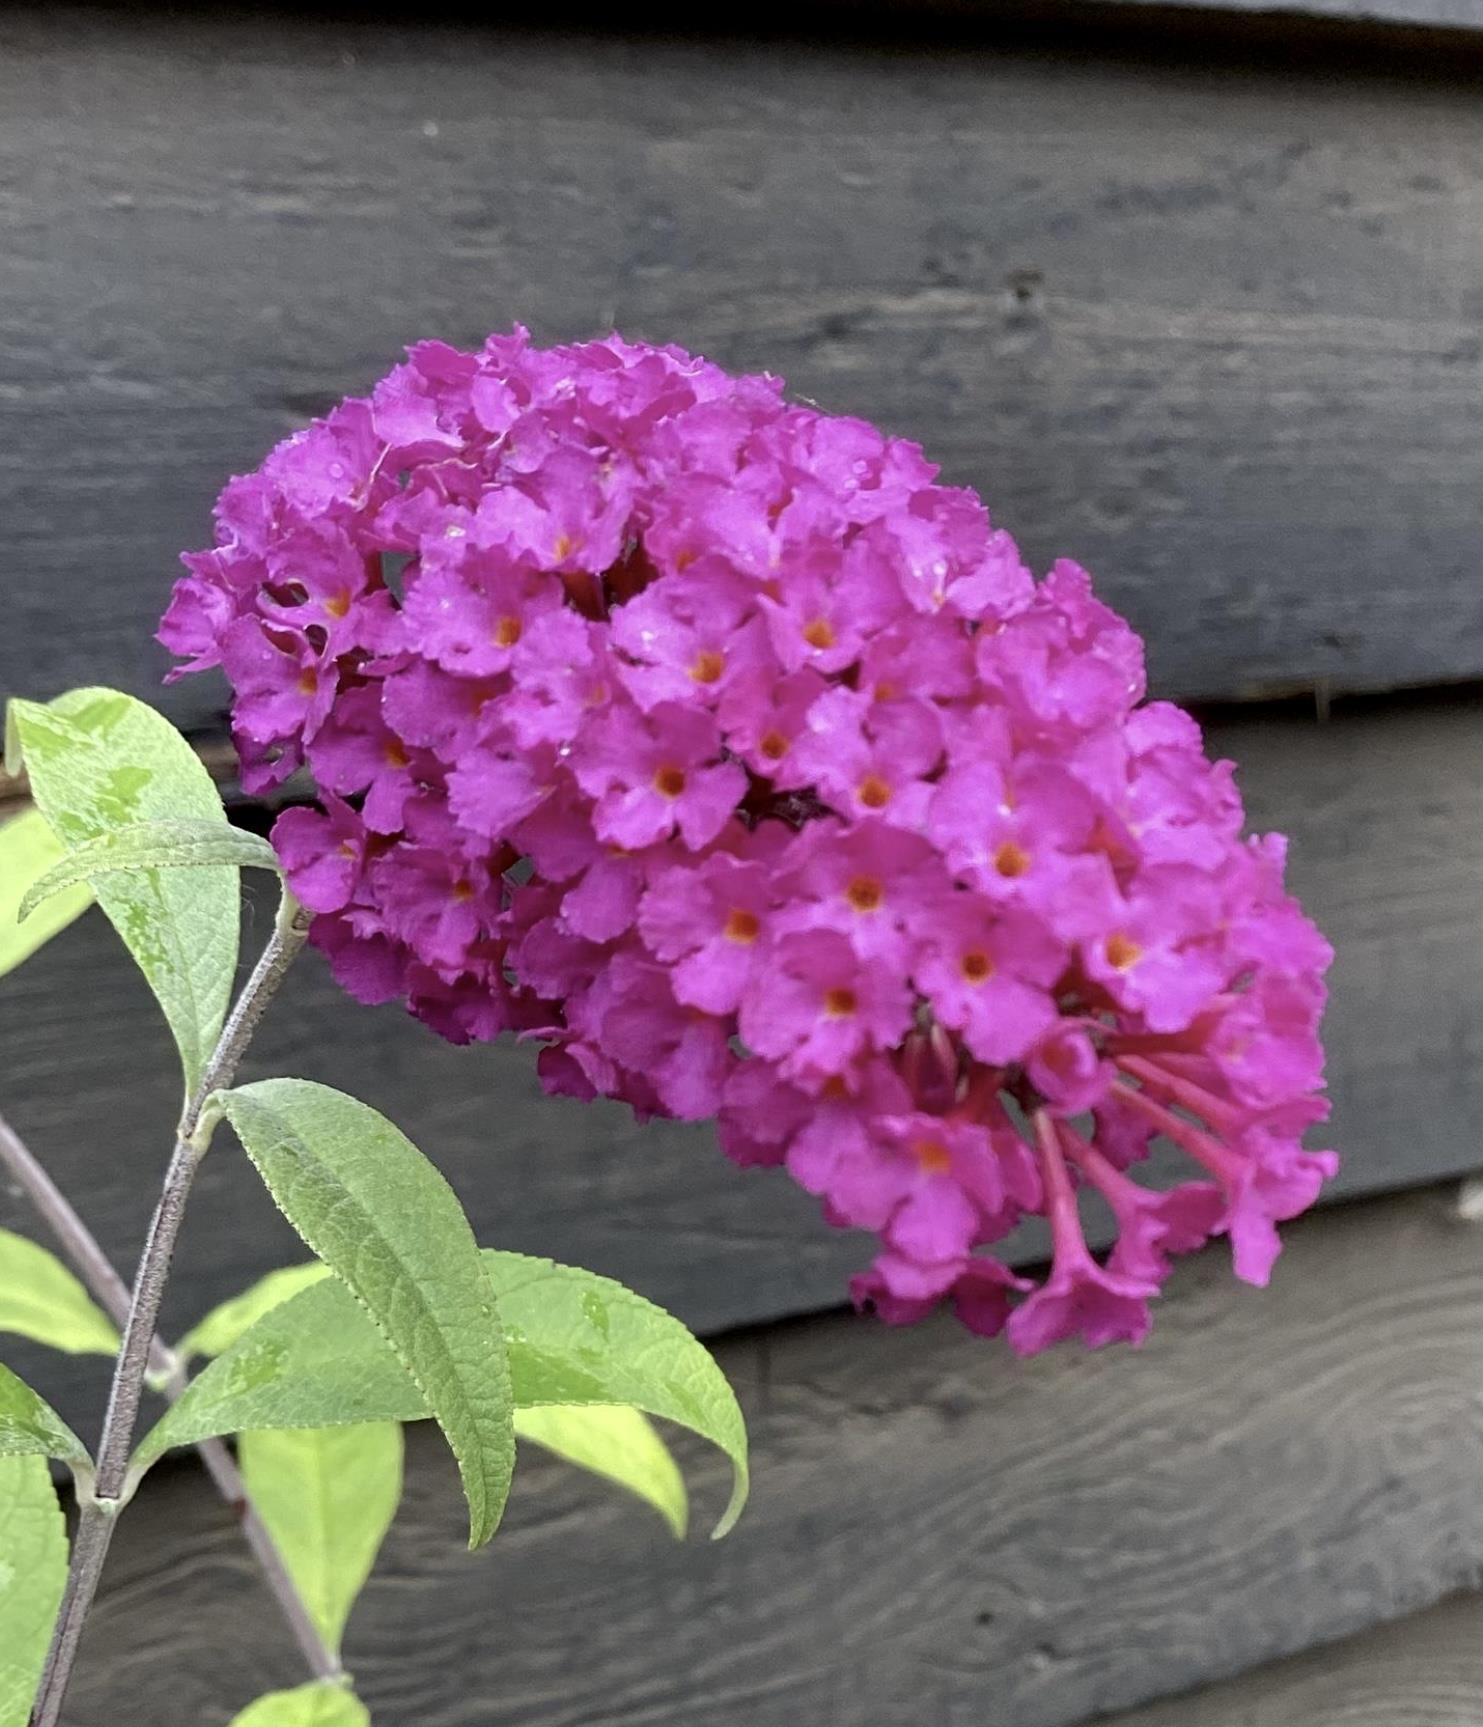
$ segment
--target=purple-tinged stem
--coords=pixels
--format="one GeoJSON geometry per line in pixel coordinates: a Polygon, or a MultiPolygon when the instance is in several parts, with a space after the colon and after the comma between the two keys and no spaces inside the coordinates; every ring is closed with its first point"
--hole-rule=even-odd
{"type": "Polygon", "coordinates": [[[156,1339],[156,1326],[173,1253],[192,1183],[209,1140],[212,1121],[204,1113],[213,1094],[231,1085],[241,1058],[267,1006],[306,939],[309,917],[285,889],[274,931],[229,1016],[199,1083],[187,1103],[177,1128],[175,1146],[145,1244],[125,1320],[99,1447],[95,1489],[82,1503],[66,1588],[31,1718],[31,1727],[57,1727],[85,1624],[124,1500],[129,1455],[138,1411],[156,1339]]]}
{"type": "MultiPolygon", "coordinates": [[[[0,1115],[0,1166],[11,1175],[89,1290],[116,1325],[123,1327],[131,1304],[128,1288],[88,1227],[39,1161],[9,1123],[0,1115]]],[[[316,1678],[336,1682],[343,1676],[339,1660],[320,1635],[267,1528],[252,1503],[233,1453],[222,1439],[210,1438],[199,1441],[195,1448],[219,1493],[238,1519],[246,1540],[309,1668],[316,1678]]],[[[183,1367],[173,1352],[156,1337],[151,1344],[150,1368],[164,1397],[174,1403],[188,1384],[183,1367]]]]}

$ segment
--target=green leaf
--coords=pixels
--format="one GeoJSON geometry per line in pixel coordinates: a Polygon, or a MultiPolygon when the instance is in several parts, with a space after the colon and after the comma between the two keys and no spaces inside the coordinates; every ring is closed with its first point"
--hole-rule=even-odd
{"type": "Polygon", "coordinates": [[[350,1610],[366,1579],[401,1498],[403,1434],[399,1423],[383,1422],[331,1428],[245,1432],[240,1438],[239,1457],[248,1493],[272,1536],[314,1622],[327,1644],[337,1652],[350,1610]]]}
{"type": "Polygon", "coordinates": [[[670,1451],[648,1418],[636,1409],[624,1406],[585,1405],[581,1406],[541,1406],[515,1411],[516,1439],[533,1441],[562,1459],[629,1490],[657,1511],[678,1540],[685,1536],[688,1520],[688,1500],[683,1477],[670,1451]]]}
{"type": "MultiPolygon", "coordinates": [[[[499,1523],[514,1463],[511,1392],[504,1338],[468,1221],[446,1180],[397,1128],[369,1106],[321,1084],[274,1078],[221,1094],[220,1105],[283,1213],[312,1250],[334,1270],[367,1312],[422,1395],[453,1449],[469,1505],[471,1546],[487,1542],[499,1523]]],[[[321,1426],[321,1421],[291,1421],[283,1425],[321,1426]]]]}
{"type": "Polygon", "coordinates": [[[193,1327],[176,1346],[176,1354],[183,1362],[195,1356],[215,1356],[225,1350],[264,1314],[304,1289],[332,1275],[327,1266],[316,1260],[304,1264],[281,1268],[269,1273],[246,1291],[215,1308],[193,1327]]]}
{"type": "MultiPolygon", "coordinates": [[[[617,1405],[518,1408],[514,1414],[515,1437],[535,1442],[565,1460],[627,1488],[656,1509],[678,1538],[683,1538],[688,1523],[688,1503],[683,1478],[662,1438],[639,1411],[617,1405]]],[[[271,1271],[244,1293],[213,1310],[175,1348],[182,1360],[197,1355],[216,1356],[234,1343],[258,1318],[299,1292],[334,1275],[318,1261],[271,1271]]],[[[293,1436],[367,1432],[375,1423],[344,1429],[282,1430],[293,1436]]],[[[242,1457],[262,1446],[270,1434],[259,1432],[242,1435],[242,1457]]]]}
{"type": "Polygon", "coordinates": [[[370,1727],[370,1717],[364,1705],[349,1691],[333,1684],[312,1682],[294,1689],[265,1694],[234,1717],[228,1727],[370,1727]]]}
{"type": "MultiPolygon", "coordinates": [[[[673,1317],[610,1279],[518,1254],[486,1251],[483,1257],[507,1336],[512,1389],[516,1406],[624,1404],[688,1428],[723,1449],[734,1465],[734,1491],[715,1534],[727,1533],[745,1501],[748,1476],[745,1426],[733,1393],[708,1351],[673,1317]]],[[[357,1421],[418,1419],[428,1413],[427,1405],[340,1283],[328,1279],[269,1312],[194,1380],[183,1397],[144,1440],[135,1468],[144,1469],[170,1447],[244,1429],[324,1426],[357,1421]]]]}
{"type": "Polygon", "coordinates": [[[0,976],[7,974],[77,918],[92,904],[93,895],[84,883],[50,899],[44,911],[29,918],[24,930],[20,926],[20,906],[31,887],[66,854],[39,811],[33,808],[0,824],[0,976]]]}
{"type": "Polygon", "coordinates": [[[258,835],[215,821],[149,821],[106,833],[74,849],[26,892],[18,911],[23,922],[48,898],[77,884],[93,882],[99,875],[202,866],[252,867],[278,871],[278,859],[270,844],[258,835]]]}
{"type": "Polygon", "coordinates": [[[45,1458],[33,1456],[0,1456],[0,1727],[26,1727],[65,1583],[68,1560],[68,1545],[64,1518],[45,1458]]]}
{"type": "Polygon", "coordinates": [[[108,1317],[94,1304],[81,1283],[51,1252],[25,1237],[0,1228],[0,1329],[69,1353],[115,1355],[119,1346],[119,1334],[108,1317]]]}
{"type": "Polygon", "coordinates": [[[0,1365],[0,1458],[29,1455],[54,1458],[66,1462],[81,1474],[91,1471],[91,1459],[83,1444],[46,1402],[7,1367],[0,1365]]]}
{"type": "MultiPolygon", "coordinates": [[[[6,760],[14,770],[23,754],[35,803],[68,852],[119,829],[158,820],[225,823],[224,807],[208,773],[185,739],[155,710],[120,692],[94,688],[73,691],[46,705],[12,700],[8,709],[6,760]]],[[[94,886],[96,897],[138,963],[159,1002],[180,1051],[187,1092],[197,1086],[221,1030],[236,969],[239,926],[239,882],[233,869],[211,866],[98,876],[94,886]]]]}
{"type": "Polygon", "coordinates": [[[731,1530],[744,1504],[749,1486],[745,1422],[730,1386],[709,1352],[676,1318],[613,1280],[545,1260],[504,1252],[486,1252],[484,1259],[498,1298],[509,1347],[516,1405],[625,1404],[687,1428],[719,1447],[733,1462],[733,1493],[713,1534],[717,1539],[731,1530]]]}

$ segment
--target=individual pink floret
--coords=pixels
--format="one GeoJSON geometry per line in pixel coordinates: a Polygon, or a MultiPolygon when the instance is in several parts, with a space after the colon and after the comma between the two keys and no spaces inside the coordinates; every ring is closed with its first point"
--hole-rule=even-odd
{"type": "Polygon", "coordinates": [[[696,852],[717,838],[746,790],[746,773],[733,761],[723,759],[722,736],[714,722],[700,709],[668,703],[646,715],[615,701],[572,753],[575,776],[581,791],[595,799],[592,824],[600,840],[628,849],[650,845],[677,834],[685,848],[696,852]]]}

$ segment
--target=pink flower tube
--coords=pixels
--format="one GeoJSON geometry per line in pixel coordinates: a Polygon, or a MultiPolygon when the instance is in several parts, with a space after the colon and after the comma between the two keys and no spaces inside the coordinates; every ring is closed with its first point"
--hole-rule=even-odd
{"type": "Polygon", "coordinates": [[[548,1091],[624,1099],[639,1113],[718,1121],[722,1147],[741,1164],[784,1164],[837,1225],[875,1231],[882,1249],[852,1293],[894,1323],[949,1303],[967,1325],[1029,1354],[1063,1337],[1139,1341],[1173,1255],[1229,1234],[1239,1277],[1263,1284],[1279,1248],[1274,1225],[1309,1206],[1337,1159],[1301,1148],[1303,1130],[1325,1117],[1318,1034],[1330,950],[1282,886],[1283,840],[1246,837],[1231,764],[1208,762],[1194,721],[1145,695],[1141,641],[1063,560],[1038,584],[972,493],[940,485],[920,450],[857,421],[786,403],[774,378],[735,378],[682,352],[610,340],[540,351],[518,330],[471,354],[426,341],[372,391],[297,434],[221,494],[215,547],[189,556],[160,635],[190,670],[225,667],[246,785],[260,792],[307,763],[322,803],[281,815],[273,839],[338,979],[363,1002],[399,999],[450,1040],[533,1037],[548,1091]],[[1038,1287],[984,1252],[1032,1212],[1049,1218],[1055,1261],[1038,1287]],[[1188,1156],[1193,1179],[1161,1194],[1129,1175],[1158,1135],[1188,1156]],[[1120,1232],[1105,1264],[1087,1251],[1080,1192],[1094,1191],[1120,1232]]]}

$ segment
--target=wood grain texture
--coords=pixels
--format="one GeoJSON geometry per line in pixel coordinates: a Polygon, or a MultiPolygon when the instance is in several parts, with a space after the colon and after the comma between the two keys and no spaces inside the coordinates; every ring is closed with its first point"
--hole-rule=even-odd
{"type": "Polygon", "coordinates": [[[1483,1621],[1483,1598],[1469,1592],[1452,1598],[1410,1618],[1286,1660],[1234,1681],[1112,1718],[1106,1727],[1475,1727],[1483,1717],[1483,1657],[1479,1648],[1479,1628],[1483,1621]]]}
{"type": "MultiPolygon", "coordinates": [[[[899,1333],[841,1316],[738,1337],[719,1349],[747,1409],[755,1446],[755,1502],[727,1544],[670,1546],[649,1513],[551,1466],[521,1464],[509,1520],[487,1557],[464,1554],[456,1482],[433,1434],[419,1427],[409,1449],[409,1500],[350,1628],[346,1649],[379,1727],[656,1727],[901,1727],[1067,1727],[1422,1607],[1476,1577],[1483,1560],[1483,1426],[1476,1391],[1483,1369],[1483,1263],[1476,1226],[1458,1223],[1443,1192],[1343,1207],[1299,1225],[1275,1286],[1262,1296],[1237,1290],[1218,1252],[1181,1268],[1150,1344],[1140,1353],[1062,1351],[1023,1365],[942,1323],[899,1333]]],[[[191,1466],[149,1482],[121,1530],[106,1598],[87,1645],[73,1719],[78,1727],[116,1723],[120,1699],[157,1727],[202,1725],[294,1669],[228,1523],[191,1466]],[[188,1612],[207,1646],[178,1636],[188,1612]]],[[[1432,1727],[1431,1716],[1334,1715],[1346,1727],[1432,1727]]],[[[704,1505],[720,1503],[723,1468],[691,1458],[704,1505]]]]}
{"type": "MultiPolygon", "coordinates": [[[[1252,20],[1274,25],[1292,34],[1309,25],[1330,30],[1350,26],[1373,27],[1415,41],[1419,33],[1446,31],[1458,42],[1483,29],[1483,0],[1068,0],[1072,16],[1080,20],[1102,14],[1114,19],[1122,17],[1136,24],[1152,18],[1206,24],[1216,28],[1252,20]]],[[[1063,9],[1056,0],[1022,0],[1028,12],[1046,19],[1063,9]]],[[[926,0],[931,4],[971,13],[988,11],[982,0],[926,0]]],[[[1326,34],[1319,40],[1336,45],[1343,38],[1326,34]]]]}
{"type": "MultiPolygon", "coordinates": [[[[1287,687],[1382,688],[1483,674],[1483,150],[1476,81],[1108,61],[972,44],[632,40],[215,12],[152,17],[51,7],[0,15],[0,477],[9,564],[0,693],[104,679],[153,694],[164,658],[148,639],[182,547],[203,541],[215,490],[307,415],[376,378],[409,339],[432,333],[465,343],[523,316],[546,338],[606,328],[688,343],[733,366],[780,370],[798,393],[925,441],[952,479],[976,483],[1037,564],[1062,551],[1081,557],[1151,640],[1154,681],[1166,693],[1230,696],[1287,687]]],[[[163,698],[190,725],[214,719],[221,690],[193,680],[163,698]]]]}
{"type": "MultiPolygon", "coordinates": [[[[1158,0],[1162,5],[1204,12],[1334,20],[1342,22],[1396,24],[1468,31],[1483,29],[1483,4],[1478,0],[1158,0]]],[[[1096,0],[1097,4],[1109,7],[1126,6],[1130,0],[1096,0]]],[[[1147,4],[1147,0],[1131,0],[1135,4],[1147,4]]]]}
{"type": "MultiPolygon", "coordinates": [[[[1338,949],[1327,1038],[1336,1110],[1330,1138],[1346,1159],[1336,1192],[1356,1195],[1483,1166],[1483,985],[1476,934],[1483,905],[1483,702],[1419,703],[1338,717],[1327,725],[1289,717],[1235,722],[1210,732],[1210,748],[1240,760],[1253,826],[1292,834],[1292,881],[1338,949]]],[[[528,1052],[507,1047],[454,1051],[394,1010],[364,1010],[340,996],[312,954],[271,1009],[246,1071],[300,1073],[362,1096],[396,1120],[450,1175],[483,1241],[570,1260],[624,1279],[707,1332],[839,1304],[848,1272],[869,1258],[870,1238],[825,1229],[812,1202],[779,1172],[737,1171],[715,1149],[710,1128],[659,1123],[640,1129],[618,1109],[541,1097],[528,1052]]],[[[175,1102],[170,1049],[145,992],[107,928],[90,914],[0,987],[0,1094],[5,1112],[63,1183],[121,1265],[132,1262],[163,1163],[175,1102]]],[[[168,1316],[173,1329],[299,1250],[226,1135],[201,1174],[168,1316]]],[[[90,1430],[91,1369],[27,1357],[48,1393],[90,1430]]],[[[0,1222],[24,1221],[17,1202],[0,1191],[0,1222]]],[[[1028,1234],[1021,1255],[1043,1252],[1043,1236],[1028,1234]]],[[[256,948],[267,913],[256,916],[246,946],[256,948]]]]}

